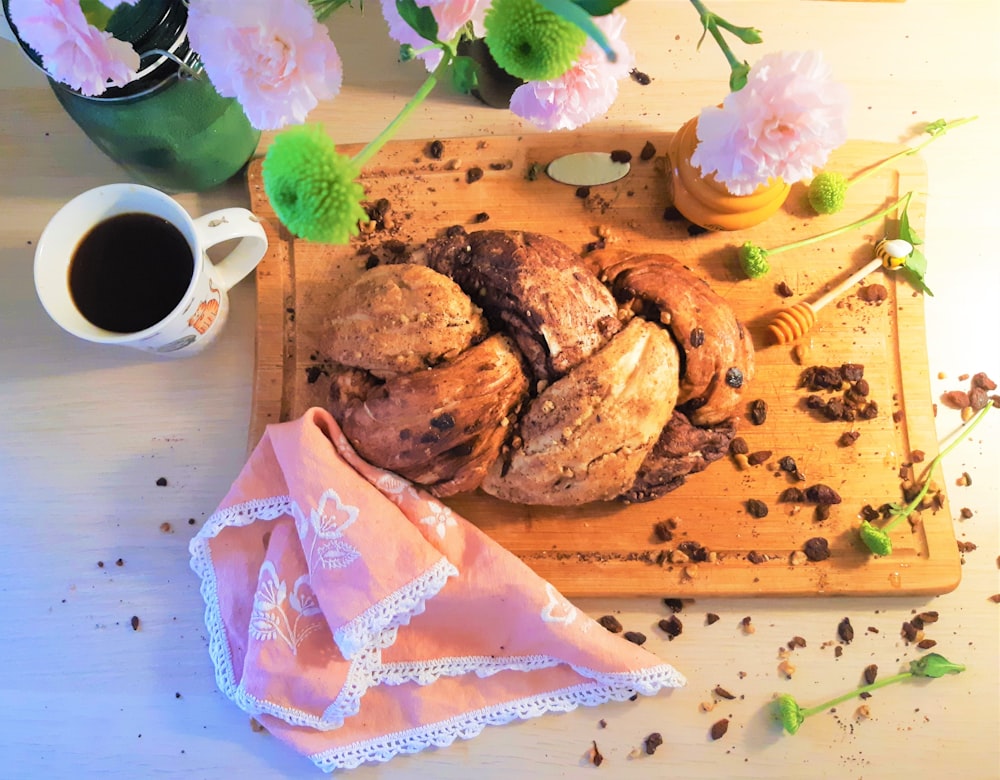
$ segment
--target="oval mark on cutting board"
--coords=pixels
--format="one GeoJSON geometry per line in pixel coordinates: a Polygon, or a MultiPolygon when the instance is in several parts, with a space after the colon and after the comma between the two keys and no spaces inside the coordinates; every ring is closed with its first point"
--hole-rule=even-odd
{"type": "Polygon", "coordinates": [[[579,152],[559,157],[550,162],[546,170],[548,176],[558,182],[574,186],[595,186],[609,183],[619,180],[630,172],[630,162],[617,162],[611,159],[610,152],[579,152]]]}

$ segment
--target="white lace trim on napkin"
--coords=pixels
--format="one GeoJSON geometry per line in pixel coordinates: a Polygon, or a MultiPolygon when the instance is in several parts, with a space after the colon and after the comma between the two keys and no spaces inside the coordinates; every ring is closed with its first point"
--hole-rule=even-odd
{"type": "Polygon", "coordinates": [[[374,739],[354,743],[311,755],[310,759],[325,772],[355,768],[366,762],[385,762],[398,755],[416,753],[431,747],[447,747],[457,739],[470,739],[480,734],[487,725],[498,725],[538,717],[551,712],[568,712],[581,705],[594,706],[610,701],[623,701],[632,697],[643,687],[654,693],[664,687],[682,687],[685,679],[670,665],[664,664],[633,674],[601,675],[605,678],[618,678],[614,683],[598,682],[586,683],[481,709],[458,717],[374,739]]]}
{"type": "Polygon", "coordinates": [[[459,575],[458,569],[443,556],[440,561],[417,579],[372,606],[356,618],[334,632],[334,639],[345,658],[352,659],[362,650],[373,646],[388,647],[395,642],[395,629],[403,625],[408,625],[411,618],[424,612],[427,600],[437,594],[445,584],[448,578],[459,575]]]}

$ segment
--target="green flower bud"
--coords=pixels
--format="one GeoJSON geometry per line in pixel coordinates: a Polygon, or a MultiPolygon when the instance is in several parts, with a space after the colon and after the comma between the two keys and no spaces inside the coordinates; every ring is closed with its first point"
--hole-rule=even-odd
{"type": "Polygon", "coordinates": [[[775,712],[783,727],[790,734],[795,734],[804,721],[805,717],[800,707],[794,698],[788,694],[781,694],[775,701],[775,712]]]}
{"type": "Polygon", "coordinates": [[[262,170],[266,194],[279,219],[295,235],[310,241],[338,244],[347,243],[351,236],[359,233],[358,222],[368,222],[368,215],[360,203],[365,195],[364,188],[356,180],[360,167],[348,156],[338,153],[333,142],[319,125],[304,125],[287,129],[276,136],[264,159],[262,170]]]}
{"type": "Polygon", "coordinates": [[[567,71],[577,59],[586,40],[586,34],[578,27],[546,9],[534,0],[495,0],[485,17],[485,40],[491,54],[498,65],[507,72],[526,81],[543,81],[557,78],[567,71]]]}
{"type": "Polygon", "coordinates": [[[770,266],[767,259],[768,251],[748,241],[743,244],[740,249],[738,255],[740,265],[746,276],[752,279],[756,279],[765,276],[770,270],[770,266]]]}
{"type": "Polygon", "coordinates": [[[833,214],[839,212],[844,206],[849,182],[842,174],[830,172],[822,172],[813,178],[808,189],[808,198],[811,205],[818,214],[833,214]]]}
{"type": "Polygon", "coordinates": [[[873,553],[883,556],[891,555],[892,551],[892,544],[889,535],[879,528],[874,526],[866,520],[863,520],[859,530],[859,536],[868,549],[873,553]]]}

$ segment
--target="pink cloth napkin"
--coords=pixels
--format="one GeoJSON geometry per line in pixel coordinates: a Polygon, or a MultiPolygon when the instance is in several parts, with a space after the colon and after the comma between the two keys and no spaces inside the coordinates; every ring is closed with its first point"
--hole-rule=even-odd
{"type": "Polygon", "coordinates": [[[448,507],[399,476],[371,466],[356,454],[329,413],[313,408],[295,421],[270,426],[226,497],[190,545],[192,569],[201,577],[212,660],[220,690],[270,731],[326,771],[380,761],[478,735],[483,727],[657,691],[685,684],[682,675],[647,651],[602,628],[518,559],[448,507]]]}

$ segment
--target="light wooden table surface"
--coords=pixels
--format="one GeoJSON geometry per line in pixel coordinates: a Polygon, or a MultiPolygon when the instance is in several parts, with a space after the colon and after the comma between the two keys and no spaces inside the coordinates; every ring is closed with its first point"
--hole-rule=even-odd
{"type": "MultiPolygon", "coordinates": [[[[200,357],[170,362],[75,340],[49,321],[34,295],[31,270],[34,244],[49,217],[71,195],[124,177],[64,115],[39,75],[6,42],[0,46],[0,504],[4,534],[0,555],[0,665],[0,776],[7,778],[310,777],[320,772],[269,737],[250,730],[248,719],[217,691],[210,663],[197,580],[188,567],[187,542],[223,496],[244,461],[253,367],[254,289],[247,281],[233,291],[233,314],[219,343],[200,357]]],[[[584,600],[578,605],[595,617],[611,612],[688,677],[689,687],[669,694],[489,729],[475,740],[353,772],[360,778],[659,777],[999,777],[1000,764],[1000,606],[988,598],[998,592],[1000,413],[944,462],[952,508],[972,508],[972,518],[954,521],[959,540],[973,542],[958,590],[937,598],[702,600],[684,606],[684,633],[671,643],[654,626],[667,612],[658,599],[584,600]],[[900,637],[900,623],[928,608],[941,616],[929,632],[942,653],[969,666],[967,673],[931,683],[890,687],[870,700],[871,720],[855,723],[853,702],[809,720],[796,737],[776,735],[767,722],[766,707],[775,691],[791,691],[806,705],[849,690],[872,662],[886,675],[919,654],[900,637]],[[797,634],[809,643],[794,653],[795,676],[787,681],[780,672],[778,650],[797,634]],[[836,659],[837,624],[849,616],[858,634],[836,659]],[[698,708],[719,684],[738,696],[704,713],[698,708]],[[652,756],[632,754],[651,731],[662,732],[665,744],[652,756]],[[713,743],[708,728],[722,716],[732,721],[727,736],[713,743]],[[587,762],[592,739],[607,758],[599,769],[587,762]],[[738,624],[750,615],[757,632],[747,636],[738,624]],[[972,475],[972,487],[954,487],[962,471],[972,475]],[[707,611],[722,616],[714,626],[704,625],[707,611]]],[[[978,114],[980,119],[924,152],[930,174],[926,236],[935,298],[926,301],[933,395],[962,385],[957,376],[982,371],[1000,379],[1000,269],[997,233],[1000,119],[1000,4],[993,0],[910,0],[900,3],[747,0],[712,4],[721,15],[764,30],[766,46],[738,52],[752,61],[769,50],[821,48],[854,97],[850,137],[901,142],[919,122],[978,114]]],[[[698,21],[686,1],[632,0],[627,36],[652,84],[624,81],[614,110],[591,128],[673,128],[725,94],[726,65],[710,42],[697,51],[698,21]]],[[[340,142],[366,141],[396,112],[421,78],[419,65],[399,65],[375,2],[340,10],[331,23],[345,63],[345,92],[314,114],[340,142]]],[[[522,132],[518,119],[441,90],[401,129],[400,138],[522,132]]],[[[177,197],[194,215],[248,200],[239,182],[212,193],[177,197]]],[[[941,412],[936,421],[941,439],[955,429],[958,414],[941,412]]]]}

